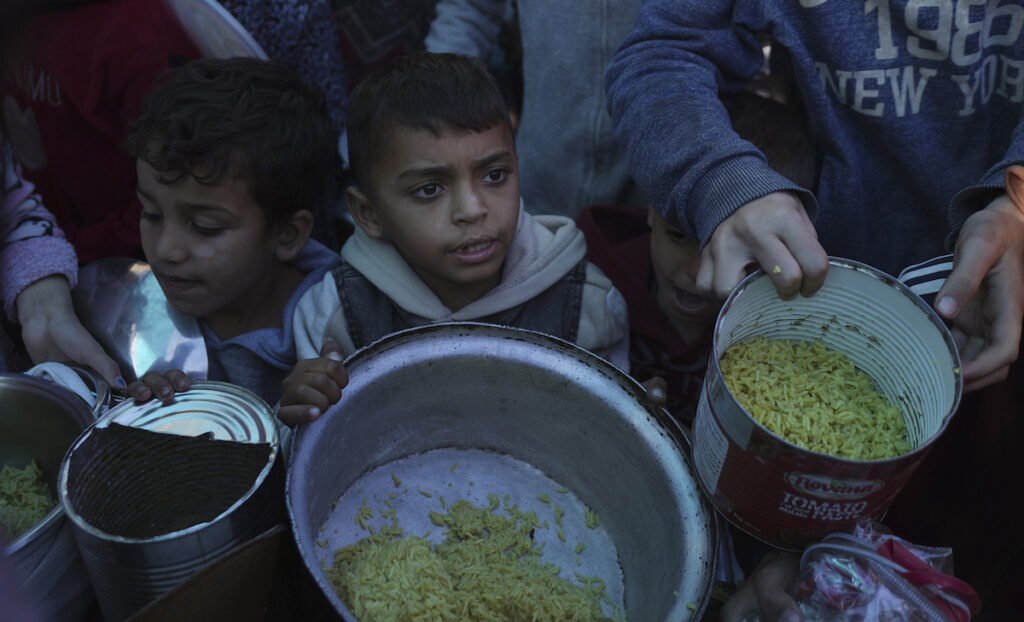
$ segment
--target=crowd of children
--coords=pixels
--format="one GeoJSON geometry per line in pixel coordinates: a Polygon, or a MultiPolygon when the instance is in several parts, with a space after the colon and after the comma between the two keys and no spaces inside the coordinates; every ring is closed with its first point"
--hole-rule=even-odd
{"type": "MultiPolygon", "coordinates": [[[[170,400],[193,380],[177,370],[134,370],[141,378],[125,388],[122,373],[76,318],[70,300],[79,264],[119,254],[146,260],[173,310],[199,321],[208,351],[208,377],[247,387],[275,407],[282,425],[300,425],[322,415],[345,391],[344,357],[396,330],[439,322],[480,321],[535,330],[576,343],[665,394],[657,399],[686,427],[692,423],[722,299],[754,265],[768,266],[781,296],[812,295],[824,280],[828,254],[846,256],[892,272],[952,249],[952,273],[931,290],[960,347],[967,390],[997,386],[964,402],[976,419],[959,425],[986,426],[976,409],[1010,410],[1013,389],[998,381],[1016,374],[1024,301],[1024,150],[1020,80],[980,95],[982,64],[1024,62],[1024,9],[990,2],[989,20],[963,19],[996,30],[965,44],[953,61],[950,40],[923,40],[920,12],[891,17],[888,2],[877,3],[879,30],[867,13],[831,2],[654,0],[581,13],[557,3],[512,3],[522,17],[524,101],[511,101],[485,64],[509,5],[441,1],[433,28],[412,46],[465,53],[403,50],[393,58],[363,58],[358,80],[337,66],[353,55],[343,44],[360,16],[358,3],[285,3],[290,31],[275,38],[272,3],[225,2],[273,53],[271,60],[201,58],[161,1],[98,0],[31,12],[2,49],[2,285],[4,296],[4,370],[19,371],[47,359],[87,364],[137,400],[170,400]],[[777,44],[771,59],[797,92],[795,103],[781,103],[743,90],[762,65],[765,33],[777,44]],[[352,222],[347,239],[317,231],[326,208],[352,222]],[[343,47],[307,60],[293,42],[312,38],[343,47]],[[832,16],[845,30],[822,37],[822,16],[832,16]],[[338,24],[302,26],[304,15],[333,16],[338,24]],[[334,193],[344,163],[344,205],[334,193]],[[574,27],[552,32],[552,14],[574,27]],[[962,104],[959,113],[944,106],[949,97],[962,104]]],[[[787,591],[795,559],[754,546],[742,562],[752,579],[716,616],[737,621],[758,608],[764,619],[801,619],[787,591]]],[[[938,511],[923,492],[949,455],[939,446],[905,496],[938,511]]],[[[1019,533],[1008,552],[992,552],[987,562],[1017,571],[1024,558],[1019,533]]],[[[434,14],[430,1],[386,20],[393,28],[434,14]]],[[[921,514],[897,502],[893,522],[908,530],[921,514]]],[[[1007,585],[981,567],[968,578],[997,589],[1007,585]]],[[[931,544],[971,546],[967,537],[931,544]]]]}

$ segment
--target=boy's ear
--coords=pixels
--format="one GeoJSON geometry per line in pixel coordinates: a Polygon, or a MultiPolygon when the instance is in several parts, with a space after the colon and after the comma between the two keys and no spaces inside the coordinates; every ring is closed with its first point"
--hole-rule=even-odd
{"type": "Polygon", "coordinates": [[[381,239],[384,234],[382,224],[372,202],[366,194],[354,186],[349,186],[346,190],[347,205],[349,213],[357,225],[372,239],[381,239]]]}
{"type": "Polygon", "coordinates": [[[310,236],[313,225],[314,218],[311,212],[305,209],[295,211],[280,227],[276,235],[278,244],[274,255],[279,261],[286,262],[291,261],[301,250],[310,236]]]}
{"type": "Polygon", "coordinates": [[[1005,174],[1004,184],[1006,192],[1010,198],[1019,209],[1024,210],[1024,166],[1014,165],[1008,168],[1005,174]]]}

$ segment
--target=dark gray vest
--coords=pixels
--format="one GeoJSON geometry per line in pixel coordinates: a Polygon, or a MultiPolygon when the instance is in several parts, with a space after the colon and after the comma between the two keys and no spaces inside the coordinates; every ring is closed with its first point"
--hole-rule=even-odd
{"type": "MultiPolygon", "coordinates": [[[[400,308],[387,296],[345,261],[332,270],[351,339],[357,349],[365,346],[388,334],[408,328],[429,324],[429,320],[411,314],[400,308]]],[[[546,290],[523,304],[499,313],[474,320],[475,321],[515,327],[552,335],[573,343],[576,341],[582,302],[582,292],[586,274],[587,260],[582,260],[575,268],[546,290]]]]}

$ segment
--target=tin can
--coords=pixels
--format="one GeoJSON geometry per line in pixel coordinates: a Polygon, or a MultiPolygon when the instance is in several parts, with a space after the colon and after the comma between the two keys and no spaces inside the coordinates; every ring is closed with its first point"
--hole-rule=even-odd
{"type": "Polygon", "coordinates": [[[959,356],[949,331],[936,313],[898,280],[863,263],[830,257],[830,268],[824,286],[812,297],[779,298],[770,277],[761,270],[749,275],[728,297],[717,319],[709,363],[694,424],[692,451],[698,478],[714,506],[734,525],[766,543],[782,549],[798,550],[832,532],[847,530],[864,517],[880,518],[944,429],[959,406],[962,390],[959,356]],[[719,361],[730,346],[753,337],[819,342],[843,354],[874,381],[877,389],[902,410],[912,451],[883,460],[857,461],[815,452],[786,441],[756,421],[737,401],[725,383],[719,361]]]}
{"type": "Polygon", "coordinates": [[[217,382],[195,382],[189,391],[178,393],[172,403],[126,401],[111,409],[73,443],[61,465],[58,483],[59,499],[73,527],[73,533],[105,620],[110,622],[127,618],[198,571],[202,567],[283,521],[283,478],[277,426],[270,407],[256,395],[232,384],[217,382]]]}

